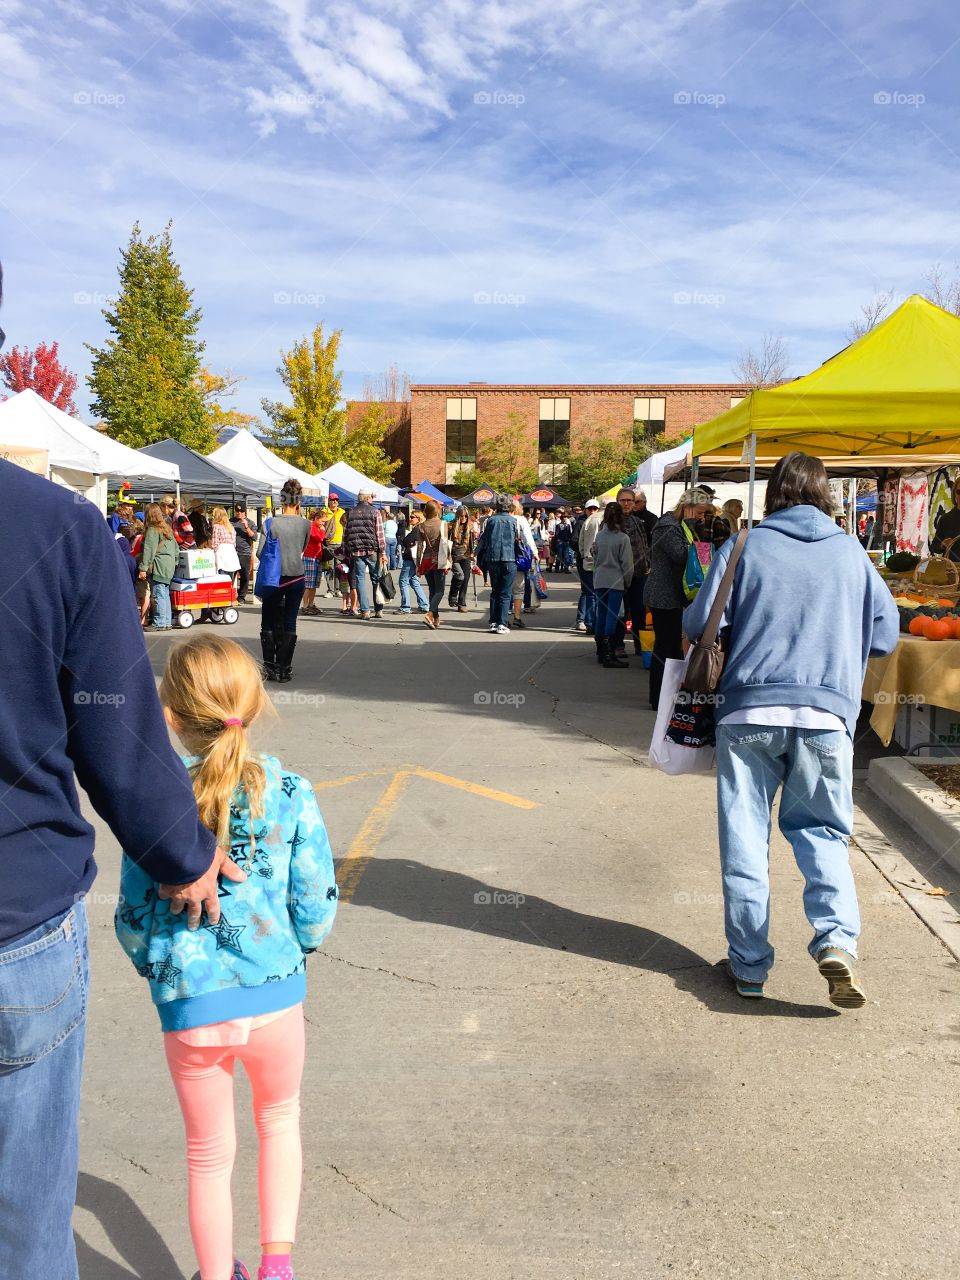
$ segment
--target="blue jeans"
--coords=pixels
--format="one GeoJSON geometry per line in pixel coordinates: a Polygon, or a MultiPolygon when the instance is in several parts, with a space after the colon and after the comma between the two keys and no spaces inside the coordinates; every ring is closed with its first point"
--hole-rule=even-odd
{"type": "Polygon", "coordinates": [[[78,1161],[78,1119],[88,987],[87,922],[82,901],[0,950],[0,1274],[7,1276],[45,1276],[76,1280],[78,1273],[71,1222],[77,1187],[78,1161]]]}
{"type": "Polygon", "coordinates": [[[153,625],[159,628],[166,629],[172,627],[172,616],[170,592],[169,584],[151,581],[151,592],[153,597],[154,611],[153,625]]]}
{"type": "Polygon", "coordinates": [[[388,568],[392,570],[397,568],[397,541],[394,539],[386,539],[387,557],[388,568]]]}
{"type": "Polygon", "coordinates": [[[516,562],[492,560],[487,563],[490,585],[490,624],[508,626],[511,610],[513,583],[517,572],[516,562]]]}
{"type": "Polygon", "coordinates": [[[401,566],[399,581],[400,605],[401,609],[408,610],[410,606],[408,587],[412,587],[420,611],[425,612],[428,606],[427,600],[424,594],[423,588],[417,575],[415,561],[404,559],[401,566]]]}
{"type": "Polygon", "coordinates": [[[623,595],[622,590],[601,588],[596,591],[596,616],[595,635],[600,638],[613,637],[620,628],[619,623],[619,618],[623,595]]]}
{"type": "Polygon", "coordinates": [[[852,779],[853,745],[847,732],[744,724],[721,725],[717,729],[719,835],[727,942],[733,972],[745,981],[763,982],[773,964],[774,952],[768,941],[769,911],[769,842],[775,793],[782,787],[778,826],[789,842],[805,882],[804,909],[814,934],[808,950],[814,956],[826,946],[840,947],[854,956],[861,922],[847,848],[853,820],[852,779]]]}
{"type": "Polygon", "coordinates": [[[582,567],[579,571],[582,588],[578,603],[577,616],[577,622],[583,621],[588,629],[595,629],[596,599],[593,584],[593,572],[582,567]]]}
{"type": "MultiPolygon", "coordinates": [[[[379,579],[379,557],[372,555],[354,556],[351,566],[351,574],[353,582],[358,594],[358,606],[361,613],[365,613],[375,606],[371,596],[375,597],[376,586],[379,579]],[[371,590],[368,596],[368,582],[371,590]]],[[[378,612],[383,606],[377,606],[378,612]]]]}

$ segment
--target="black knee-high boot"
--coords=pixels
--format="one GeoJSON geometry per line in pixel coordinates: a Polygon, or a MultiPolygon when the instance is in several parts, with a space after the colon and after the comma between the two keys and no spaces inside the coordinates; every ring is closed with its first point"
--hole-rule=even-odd
{"type": "Polygon", "coordinates": [[[268,681],[273,681],[278,678],[277,661],[277,645],[276,636],[273,631],[261,631],[260,636],[263,661],[263,676],[268,681]]]}
{"type": "Polygon", "coordinates": [[[278,667],[279,673],[277,678],[279,682],[289,682],[292,678],[292,663],[293,655],[297,642],[297,634],[284,633],[282,644],[278,647],[278,667]]]}

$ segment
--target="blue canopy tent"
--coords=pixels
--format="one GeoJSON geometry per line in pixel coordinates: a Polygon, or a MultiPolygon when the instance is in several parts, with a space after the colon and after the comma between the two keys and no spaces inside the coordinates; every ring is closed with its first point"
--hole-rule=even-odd
{"type": "Polygon", "coordinates": [[[443,493],[430,482],[426,480],[420,484],[408,486],[400,491],[403,496],[414,495],[427,499],[431,499],[443,506],[457,506],[459,501],[443,493]]]}

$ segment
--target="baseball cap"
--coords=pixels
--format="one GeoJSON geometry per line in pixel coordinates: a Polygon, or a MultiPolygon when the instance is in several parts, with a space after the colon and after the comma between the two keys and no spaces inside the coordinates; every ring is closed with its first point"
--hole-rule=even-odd
{"type": "Polygon", "coordinates": [[[597,499],[591,498],[585,503],[584,508],[585,510],[594,509],[599,509],[600,505],[597,499]]]}

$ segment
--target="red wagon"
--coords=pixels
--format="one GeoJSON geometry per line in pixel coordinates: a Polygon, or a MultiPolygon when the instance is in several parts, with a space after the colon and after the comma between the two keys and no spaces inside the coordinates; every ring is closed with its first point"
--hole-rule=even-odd
{"type": "Polygon", "coordinates": [[[179,589],[171,584],[171,606],[174,624],[182,628],[190,628],[202,611],[209,610],[210,620],[216,623],[234,624],[238,621],[237,595],[232,579],[226,574],[217,579],[196,582],[190,589],[179,589]]]}

